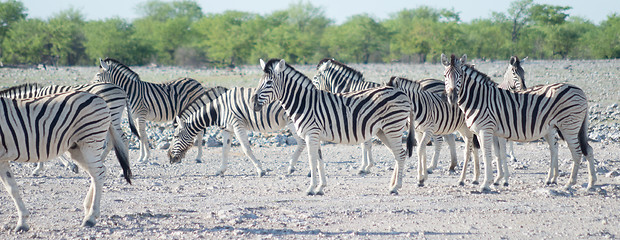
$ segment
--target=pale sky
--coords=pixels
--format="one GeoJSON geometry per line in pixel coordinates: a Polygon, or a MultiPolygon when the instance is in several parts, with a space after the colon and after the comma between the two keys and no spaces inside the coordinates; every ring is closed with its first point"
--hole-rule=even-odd
{"type": "MultiPolygon", "coordinates": [[[[506,0],[434,0],[430,1],[414,0],[375,0],[371,1],[363,0],[306,0],[303,2],[311,2],[314,6],[323,8],[327,17],[340,24],[348,17],[358,14],[367,13],[379,20],[387,19],[392,14],[406,8],[411,9],[424,5],[438,9],[453,9],[460,14],[462,22],[469,22],[474,19],[484,18],[489,19],[492,11],[505,13],[512,1],[506,0]]],[[[86,20],[102,20],[107,18],[116,17],[132,20],[139,17],[136,7],[139,3],[146,2],[146,0],[100,0],[96,1],[88,0],[21,0],[27,9],[28,17],[33,18],[47,19],[54,14],[72,7],[80,11],[85,16],[86,20]]],[[[236,10],[264,15],[269,14],[276,10],[286,9],[290,3],[295,3],[299,0],[247,0],[243,1],[231,0],[219,0],[215,1],[199,0],[197,2],[201,7],[204,13],[221,13],[227,10],[236,10]]],[[[598,24],[613,13],[620,13],[620,0],[564,0],[560,1],[546,0],[534,0],[534,3],[564,6],[571,6],[572,8],[568,13],[572,16],[579,16],[598,24]]]]}

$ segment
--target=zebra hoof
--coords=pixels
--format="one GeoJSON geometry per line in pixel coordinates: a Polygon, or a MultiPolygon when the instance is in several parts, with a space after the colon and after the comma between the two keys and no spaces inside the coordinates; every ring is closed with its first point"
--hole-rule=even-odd
{"type": "Polygon", "coordinates": [[[482,187],[480,191],[482,193],[489,193],[491,192],[491,188],[487,187],[482,187]]]}
{"type": "Polygon", "coordinates": [[[473,181],[472,183],[473,185],[477,185],[480,183],[477,181],[473,181]]]}
{"type": "Polygon", "coordinates": [[[501,185],[497,182],[493,183],[494,186],[498,186],[501,185]]]}
{"type": "Polygon", "coordinates": [[[289,170],[288,168],[288,175],[292,175],[295,171],[295,169],[294,168],[290,168],[289,170]]]}
{"type": "Polygon", "coordinates": [[[367,175],[365,174],[369,173],[364,170],[360,170],[359,172],[358,170],[358,175],[367,175]]]}
{"type": "Polygon", "coordinates": [[[95,225],[95,221],[93,220],[86,220],[88,221],[84,221],[82,225],[84,227],[94,227],[95,225]]]}
{"type": "Polygon", "coordinates": [[[25,225],[21,226],[18,226],[13,230],[18,233],[21,232],[25,232],[29,231],[29,226],[25,225]]]}
{"type": "Polygon", "coordinates": [[[433,170],[432,169],[428,169],[427,172],[428,174],[432,174],[433,172],[433,170]]]}
{"type": "Polygon", "coordinates": [[[390,195],[395,195],[393,196],[399,195],[398,191],[396,190],[392,190],[391,192],[390,190],[390,195]]]}
{"type": "Polygon", "coordinates": [[[195,159],[195,162],[198,163],[202,163],[202,160],[200,159],[195,159]]]}
{"type": "Polygon", "coordinates": [[[419,182],[418,185],[418,187],[424,187],[424,182],[419,182]]]}
{"type": "Polygon", "coordinates": [[[506,181],[503,185],[504,187],[508,187],[509,185],[508,181],[507,183],[506,181]]]}
{"type": "Polygon", "coordinates": [[[457,183],[459,184],[457,185],[461,186],[465,186],[465,183],[461,181],[457,183]]]}

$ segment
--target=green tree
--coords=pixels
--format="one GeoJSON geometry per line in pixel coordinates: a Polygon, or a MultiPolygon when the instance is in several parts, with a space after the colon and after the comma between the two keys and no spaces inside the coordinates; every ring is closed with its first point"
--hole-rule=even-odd
{"type": "Polygon", "coordinates": [[[608,58],[606,59],[620,58],[620,14],[615,13],[608,16],[607,19],[600,24],[600,27],[590,32],[584,39],[590,47],[592,51],[593,56],[597,58],[608,58]]]}
{"type": "Polygon", "coordinates": [[[132,25],[121,19],[117,18],[114,18],[103,21],[93,21],[86,24],[84,33],[86,39],[85,46],[85,50],[89,60],[94,62],[101,58],[109,57],[117,59],[128,65],[144,64],[148,62],[153,54],[152,48],[134,37],[135,33],[132,25]]]}
{"type": "Polygon", "coordinates": [[[381,24],[367,14],[359,14],[351,17],[342,25],[328,28],[323,36],[322,43],[329,50],[329,55],[339,60],[347,62],[360,62],[364,63],[382,61],[384,55],[387,51],[388,44],[387,31],[381,24]]]}
{"type": "Polygon", "coordinates": [[[263,20],[259,15],[244,12],[234,11],[227,11],[222,14],[216,14],[205,17],[195,23],[192,28],[199,37],[195,45],[205,53],[209,62],[217,66],[243,64],[248,63],[249,57],[262,30],[259,22],[263,20]]]}
{"type": "Polygon", "coordinates": [[[202,11],[199,5],[193,1],[182,0],[170,2],[165,2],[157,0],[151,0],[139,5],[137,9],[141,10],[143,17],[133,21],[136,31],[136,38],[153,48],[156,52],[154,60],[162,64],[171,65],[177,62],[174,56],[183,56],[175,53],[179,50],[187,51],[191,44],[193,39],[194,33],[190,27],[193,23],[203,17],[202,11]]]}
{"type": "Polygon", "coordinates": [[[3,59],[8,63],[12,63],[17,64],[21,63],[34,64],[41,63],[50,56],[49,45],[49,35],[47,31],[47,25],[44,21],[37,19],[27,19],[14,22],[6,35],[5,40],[2,44],[2,48],[4,52],[3,59]]]}
{"type": "MultiPolygon", "coordinates": [[[[9,0],[5,2],[0,2],[0,46],[2,46],[2,43],[9,29],[13,24],[13,23],[17,22],[26,18],[27,14],[25,13],[26,9],[22,2],[14,0],[9,0]]],[[[2,59],[3,54],[3,50],[4,49],[0,48],[0,59],[2,59]]]]}
{"type": "Polygon", "coordinates": [[[85,24],[83,15],[77,10],[71,8],[54,15],[48,22],[48,29],[50,36],[50,41],[51,47],[50,52],[54,59],[56,64],[67,65],[86,64],[86,58],[84,44],[85,39],[83,31],[84,24],[85,24]]]}

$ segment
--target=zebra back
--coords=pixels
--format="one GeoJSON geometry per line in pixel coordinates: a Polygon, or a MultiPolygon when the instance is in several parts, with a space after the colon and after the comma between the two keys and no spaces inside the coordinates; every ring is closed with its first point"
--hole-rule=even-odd
{"type": "Polygon", "coordinates": [[[114,59],[107,58],[100,61],[100,71],[95,75],[94,82],[104,82],[116,84],[126,91],[132,111],[139,118],[144,118],[148,120],[162,122],[167,121],[171,121],[197,99],[201,97],[205,92],[204,87],[196,80],[189,78],[182,78],[164,83],[153,83],[141,81],[137,74],[127,66],[114,59]]]}
{"type": "Polygon", "coordinates": [[[220,86],[214,87],[207,87],[205,93],[201,97],[197,99],[191,104],[180,114],[180,118],[183,120],[189,119],[190,115],[195,112],[199,111],[202,107],[206,106],[210,102],[211,102],[229,90],[230,89],[220,86]]]}
{"type": "Polygon", "coordinates": [[[0,148],[4,153],[2,159],[17,161],[29,161],[34,162],[43,161],[57,157],[65,152],[76,143],[82,141],[100,141],[103,148],[110,122],[110,114],[105,101],[96,95],[80,91],[69,91],[63,93],[24,99],[19,99],[0,97],[0,114],[5,117],[0,119],[0,131],[4,137],[1,140],[0,148]]]}
{"type": "Polygon", "coordinates": [[[516,91],[518,91],[526,89],[525,79],[524,75],[525,75],[523,68],[521,66],[521,62],[517,56],[512,56],[503,77],[503,81],[498,85],[499,88],[516,91]]]}
{"type": "Polygon", "coordinates": [[[364,77],[362,73],[344,64],[333,59],[322,59],[317,66],[317,72],[313,79],[313,84],[317,85],[317,89],[329,91],[335,93],[340,93],[356,91],[380,86],[380,83],[365,81],[364,77]]]}
{"type": "Polygon", "coordinates": [[[31,98],[43,95],[39,95],[39,91],[38,91],[42,86],[36,83],[26,83],[19,85],[10,87],[0,90],[0,97],[13,98],[21,99],[26,98],[31,98]]]}

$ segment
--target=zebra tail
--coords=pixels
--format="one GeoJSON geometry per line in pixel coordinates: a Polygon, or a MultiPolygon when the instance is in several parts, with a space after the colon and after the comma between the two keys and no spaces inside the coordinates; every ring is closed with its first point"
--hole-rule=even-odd
{"type": "Polygon", "coordinates": [[[578,136],[579,143],[583,154],[586,156],[590,155],[592,150],[591,146],[588,143],[588,133],[587,135],[588,127],[588,116],[587,113],[582,123],[582,125],[579,131],[578,136]]]}
{"type": "Polygon", "coordinates": [[[406,149],[407,155],[408,157],[412,157],[413,153],[413,148],[418,144],[416,144],[414,128],[413,123],[413,118],[411,115],[410,127],[407,138],[406,149]]]}
{"type": "Polygon", "coordinates": [[[131,109],[130,105],[127,102],[127,109],[126,107],[127,112],[127,116],[130,129],[133,134],[139,138],[140,138],[140,136],[137,129],[135,125],[135,122],[133,117],[131,113],[132,112],[131,109]]]}
{"type": "Polygon", "coordinates": [[[476,134],[474,134],[473,137],[473,147],[476,149],[480,149],[480,144],[478,138],[476,134]]]}
{"type": "Polygon", "coordinates": [[[129,159],[128,148],[122,138],[120,133],[114,128],[110,125],[109,132],[112,137],[111,141],[114,145],[115,153],[123,171],[123,175],[126,181],[131,184],[132,173],[130,167],[129,159]]]}

